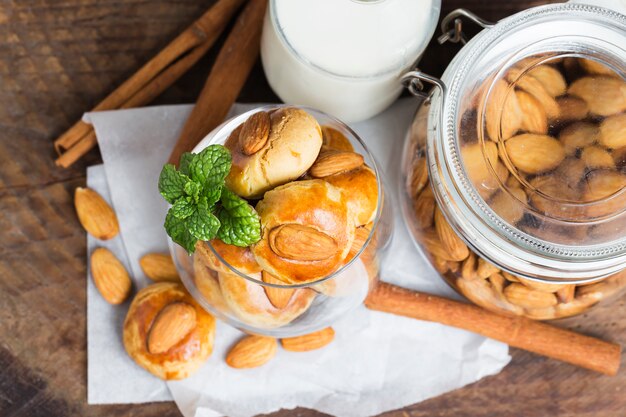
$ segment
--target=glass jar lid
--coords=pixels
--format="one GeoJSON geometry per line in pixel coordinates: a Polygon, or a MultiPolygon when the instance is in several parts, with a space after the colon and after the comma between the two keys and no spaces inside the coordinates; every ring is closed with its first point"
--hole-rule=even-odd
{"type": "Polygon", "coordinates": [[[444,213],[465,239],[477,252],[498,263],[503,269],[533,279],[580,282],[600,278],[624,268],[626,264],[626,80],[626,16],[594,6],[566,4],[533,8],[505,19],[472,39],[453,60],[442,78],[448,91],[433,94],[429,125],[429,153],[431,176],[444,213]]]}

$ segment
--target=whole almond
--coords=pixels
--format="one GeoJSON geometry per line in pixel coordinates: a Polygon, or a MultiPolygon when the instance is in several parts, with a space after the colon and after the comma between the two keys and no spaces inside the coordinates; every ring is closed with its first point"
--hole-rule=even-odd
{"type": "Polygon", "coordinates": [[[548,119],[545,111],[539,102],[530,94],[524,91],[520,90],[516,92],[516,93],[519,104],[523,114],[521,130],[531,133],[544,134],[548,133],[548,119]]]}
{"type": "Polygon", "coordinates": [[[563,145],[567,155],[574,155],[578,149],[581,149],[596,142],[599,137],[599,130],[598,126],[592,123],[584,122],[578,122],[572,124],[561,130],[559,134],[559,140],[563,145]]]}
{"type": "Polygon", "coordinates": [[[519,279],[514,275],[505,271],[502,271],[501,273],[502,275],[507,281],[512,282],[519,282],[519,279]]]}
{"type": "Polygon", "coordinates": [[[472,252],[470,252],[467,258],[462,262],[461,267],[461,277],[466,280],[470,281],[478,279],[479,277],[476,270],[477,264],[477,256],[472,252]]]}
{"type": "Polygon", "coordinates": [[[196,312],[193,306],[183,302],[176,302],[167,305],[157,315],[149,331],[147,343],[149,353],[154,354],[161,354],[166,352],[183,340],[196,326],[196,312]]]}
{"type": "Polygon", "coordinates": [[[436,230],[444,247],[450,254],[453,259],[461,259],[466,258],[469,254],[469,250],[467,246],[458,236],[454,231],[445,218],[438,206],[435,210],[434,221],[436,230]]]}
{"type": "MultiPolygon", "coordinates": [[[[293,295],[296,290],[292,288],[280,288],[268,286],[264,286],[264,290],[271,304],[275,307],[279,309],[284,309],[289,303],[293,295]]],[[[262,271],[262,281],[266,283],[278,285],[285,285],[285,282],[278,279],[271,274],[266,271],[262,271]]]]}
{"type": "Polygon", "coordinates": [[[613,149],[612,155],[616,165],[621,167],[622,168],[626,167],[626,145],[625,147],[614,150],[613,149]]]}
{"type": "Polygon", "coordinates": [[[520,129],[522,124],[523,114],[514,91],[505,80],[497,80],[494,84],[485,107],[485,122],[487,133],[490,139],[497,143],[499,139],[506,140],[512,136],[520,129]]]}
{"type": "Polygon", "coordinates": [[[530,307],[526,308],[524,314],[525,316],[534,320],[551,320],[556,318],[556,306],[549,306],[547,307],[532,308],[530,307]]]}
{"type": "Polygon", "coordinates": [[[532,76],[540,82],[548,93],[553,97],[557,97],[565,94],[567,87],[566,81],[560,71],[551,65],[540,65],[528,71],[528,75],[532,76]]]}
{"type": "Polygon", "coordinates": [[[599,202],[593,205],[589,205],[586,210],[587,216],[600,217],[616,213],[622,210],[626,207],[626,193],[616,194],[621,190],[626,187],[626,174],[615,171],[603,170],[597,170],[586,176],[583,182],[583,200],[589,202],[599,202]],[[616,197],[608,198],[615,194],[616,197]],[[600,201],[606,199],[606,201],[600,201]]]}
{"type": "Polygon", "coordinates": [[[609,148],[616,149],[626,147],[626,113],[608,117],[601,122],[599,128],[599,142],[603,145],[609,148]]]}
{"type": "Polygon", "coordinates": [[[583,178],[587,170],[587,165],[580,159],[573,157],[567,157],[558,167],[554,174],[555,177],[560,179],[567,184],[568,187],[573,190],[577,189],[580,182],[583,178]]]}
{"type": "Polygon", "coordinates": [[[316,332],[300,336],[280,339],[282,346],[285,350],[297,352],[303,352],[321,348],[333,341],[335,333],[331,326],[316,332]]]}
{"type": "Polygon", "coordinates": [[[568,94],[576,96],[586,101],[591,114],[597,116],[609,116],[620,113],[626,109],[626,83],[622,80],[618,78],[603,76],[589,76],[578,79],[571,84],[568,89],[568,94]]]}
{"type": "Polygon", "coordinates": [[[302,261],[319,261],[330,258],[336,254],[338,250],[337,242],[330,236],[313,228],[307,226],[296,224],[284,224],[271,230],[268,237],[270,247],[274,253],[284,258],[302,261]]]}
{"type": "Polygon", "coordinates": [[[479,278],[485,279],[491,276],[500,272],[500,269],[491,263],[483,259],[482,257],[477,258],[478,262],[476,272],[479,278]]]}
{"type": "Polygon", "coordinates": [[[562,122],[583,120],[588,116],[589,110],[588,106],[585,101],[579,98],[571,96],[565,96],[557,98],[557,103],[559,107],[559,112],[558,121],[562,123],[562,122]]]}
{"type": "Polygon", "coordinates": [[[603,64],[597,61],[591,59],[579,58],[579,64],[587,73],[595,75],[600,75],[617,76],[616,72],[611,69],[603,64]]]}
{"type": "Polygon", "coordinates": [[[524,285],[535,290],[545,292],[551,293],[555,293],[566,286],[566,284],[554,284],[535,281],[521,277],[518,277],[519,282],[524,285]]]}
{"type": "Polygon", "coordinates": [[[75,191],[74,202],[78,217],[81,224],[88,233],[97,238],[103,240],[107,240],[116,236],[119,232],[119,226],[117,217],[115,213],[108,203],[95,191],[89,188],[78,187],[75,191]]]}
{"type": "Polygon", "coordinates": [[[431,186],[427,185],[414,201],[414,211],[417,227],[424,229],[430,228],[433,224],[434,220],[434,213],[436,205],[435,199],[431,186]]]}
{"type": "Polygon", "coordinates": [[[585,163],[587,168],[591,169],[604,168],[615,168],[615,163],[612,156],[605,148],[598,146],[589,146],[584,148],[579,158],[585,163]]]}
{"type": "Polygon", "coordinates": [[[488,279],[491,285],[498,293],[502,294],[507,282],[503,275],[500,273],[495,273],[491,275],[488,279]]]}
{"type": "Polygon", "coordinates": [[[448,266],[448,261],[442,258],[433,255],[432,259],[432,263],[436,271],[443,275],[443,274],[447,273],[450,269],[449,264],[448,266]]]}
{"type": "Polygon", "coordinates": [[[97,288],[104,299],[111,304],[120,304],[130,295],[132,287],[131,280],[128,273],[123,265],[112,252],[105,248],[97,248],[92,252],[90,260],[92,277],[97,288]]]}
{"type": "Polygon", "coordinates": [[[277,342],[275,338],[253,335],[245,337],[235,344],[228,353],[226,357],[226,362],[230,367],[238,369],[245,369],[259,367],[270,361],[275,356],[277,349],[277,342]]]}
{"type": "Polygon", "coordinates": [[[486,141],[482,144],[476,143],[465,145],[461,148],[461,155],[465,168],[470,179],[475,186],[479,187],[498,182],[493,173],[491,168],[495,168],[498,163],[498,147],[494,142],[486,141]]]}
{"type": "Polygon", "coordinates": [[[626,271],[622,270],[622,271],[608,277],[600,281],[591,284],[578,287],[576,291],[576,299],[586,299],[595,302],[605,299],[619,293],[626,285],[626,271]]]}
{"type": "Polygon", "coordinates": [[[180,282],[180,278],[170,255],[169,254],[155,253],[150,253],[145,255],[139,260],[140,266],[147,277],[154,281],[159,282],[165,281],[174,282],[180,282]]]}
{"type": "Polygon", "coordinates": [[[460,256],[458,253],[454,254],[450,253],[444,246],[441,241],[437,232],[432,229],[428,229],[423,232],[421,236],[421,242],[427,252],[436,257],[450,261],[454,261],[456,262],[465,260],[469,256],[473,253],[469,250],[467,253],[463,252],[460,256]]]}
{"type": "Polygon", "coordinates": [[[321,153],[315,162],[310,168],[309,173],[312,177],[319,178],[323,178],[338,173],[355,169],[363,165],[364,161],[362,155],[353,152],[329,150],[321,153]]]}
{"type": "Polygon", "coordinates": [[[462,294],[466,296],[472,302],[486,309],[500,311],[503,309],[515,315],[520,315],[524,313],[523,308],[508,302],[504,296],[491,285],[488,280],[478,279],[473,280],[459,279],[457,282],[457,286],[462,294]]]}
{"type": "Polygon", "coordinates": [[[554,119],[558,117],[559,113],[559,107],[554,97],[550,94],[539,80],[528,74],[523,74],[519,69],[513,68],[508,71],[506,76],[508,81],[515,84],[515,87],[525,91],[534,96],[544,109],[549,119],[554,119]]]}
{"type": "Polygon", "coordinates": [[[329,149],[352,152],[355,150],[352,145],[348,139],[343,133],[336,129],[332,127],[328,126],[322,126],[323,146],[329,149]]]}
{"type": "Polygon", "coordinates": [[[269,113],[261,111],[250,116],[243,124],[243,126],[239,135],[239,141],[243,153],[247,155],[253,155],[265,146],[269,136],[271,123],[269,113]]]}
{"type": "Polygon", "coordinates": [[[427,161],[425,157],[422,157],[414,164],[413,171],[410,178],[409,189],[412,197],[416,197],[428,183],[429,178],[428,176],[427,161]]]}
{"type": "Polygon", "coordinates": [[[626,174],[613,171],[594,171],[585,178],[585,201],[592,201],[608,197],[616,193],[626,186],[626,174]]]}
{"type": "Polygon", "coordinates": [[[579,201],[580,197],[578,189],[570,187],[566,181],[567,177],[558,176],[552,174],[533,178],[530,182],[533,188],[539,191],[530,194],[530,200],[533,206],[537,208],[541,213],[554,217],[562,218],[565,217],[570,218],[579,216],[583,214],[579,206],[569,206],[561,203],[564,201],[568,201],[572,202],[579,201]]]}
{"type": "Polygon", "coordinates": [[[495,194],[489,203],[489,205],[496,214],[511,224],[513,224],[521,220],[524,214],[524,205],[527,201],[526,193],[520,188],[516,187],[512,187],[506,191],[502,190],[495,194]]]}
{"type": "Polygon", "coordinates": [[[554,169],[562,162],[565,157],[565,151],[563,145],[557,140],[549,136],[533,134],[522,134],[507,140],[505,145],[508,156],[513,164],[522,171],[531,174],[537,174],[554,169]]]}
{"type": "Polygon", "coordinates": [[[526,308],[544,308],[553,306],[557,304],[557,299],[555,294],[536,290],[519,283],[512,283],[503,290],[504,294],[507,300],[513,304],[526,308]]]}
{"type": "Polygon", "coordinates": [[[570,302],[574,299],[576,287],[577,286],[569,284],[571,285],[566,285],[558,290],[556,293],[558,299],[560,303],[568,303],[570,302]]]}

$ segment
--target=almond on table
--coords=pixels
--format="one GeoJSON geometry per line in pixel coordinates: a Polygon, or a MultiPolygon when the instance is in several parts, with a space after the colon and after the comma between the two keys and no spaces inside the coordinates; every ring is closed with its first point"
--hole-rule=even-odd
{"type": "Polygon", "coordinates": [[[170,254],[160,253],[150,253],[145,255],[139,260],[140,266],[147,277],[156,282],[168,281],[171,282],[179,282],[180,278],[170,254]]]}
{"type": "Polygon", "coordinates": [[[132,283],[129,274],[124,266],[112,252],[105,248],[97,248],[92,253],[90,259],[92,277],[97,288],[104,299],[111,304],[120,304],[126,300],[131,293],[132,283]]]}
{"type": "Polygon", "coordinates": [[[226,358],[226,362],[230,367],[240,369],[253,368],[261,366],[267,363],[276,355],[278,343],[274,338],[262,336],[251,335],[245,337],[235,344],[228,353],[226,358]]]}
{"type": "Polygon", "coordinates": [[[281,339],[281,342],[283,349],[295,352],[302,352],[319,349],[331,343],[334,339],[335,333],[331,326],[319,331],[305,335],[281,339]]]}
{"type": "Polygon", "coordinates": [[[74,200],[76,210],[80,222],[87,232],[98,239],[105,240],[113,239],[119,232],[119,226],[117,216],[109,204],[95,191],[89,188],[78,187],[75,191],[74,200]]]}

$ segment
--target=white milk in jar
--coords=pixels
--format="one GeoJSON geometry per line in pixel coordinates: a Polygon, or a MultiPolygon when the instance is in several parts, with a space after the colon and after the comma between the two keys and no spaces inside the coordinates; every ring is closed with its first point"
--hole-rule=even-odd
{"type": "Polygon", "coordinates": [[[265,19],[261,45],[261,56],[266,75],[271,86],[280,98],[287,103],[307,105],[334,115],[348,123],[368,118],[382,111],[396,99],[403,89],[398,77],[414,65],[428,43],[435,29],[440,9],[441,0],[271,0],[265,19]]]}

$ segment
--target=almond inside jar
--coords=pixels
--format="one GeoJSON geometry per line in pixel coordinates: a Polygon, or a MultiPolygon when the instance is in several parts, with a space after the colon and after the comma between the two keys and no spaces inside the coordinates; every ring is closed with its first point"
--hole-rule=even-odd
{"type": "MultiPolygon", "coordinates": [[[[501,72],[498,79],[489,79],[479,88],[458,123],[458,148],[461,162],[470,182],[487,205],[504,223],[537,239],[561,245],[587,245],[621,239],[626,228],[626,157],[626,82],[611,67],[593,58],[552,54],[544,56],[532,56],[517,62],[501,72]]],[[[450,237],[441,235],[442,228],[433,227],[433,214],[427,213],[433,205],[424,203],[429,186],[422,186],[422,175],[425,156],[422,145],[417,145],[411,166],[420,186],[416,193],[414,180],[406,185],[414,204],[415,218],[421,242],[436,269],[456,288],[474,303],[489,309],[543,320],[575,315],[626,287],[626,273],[622,272],[591,285],[550,284],[515,276],[492,265],[471,251],[465,252],[450,246],[450,237]]],[[[411,133],[411,139],[417,142],[421,136],[411,133]]]]}
{"type": "Polygon", "coordinates": [[[470,179],[493,211],[508,223],[540,238],[550,236],[559,244],[581,243],[591,245],[598,242],[589,232],[592,226],[600,222],[623,223],[623,219],[615,220],[626,208],[626,165],[622,156],[626,151],[626,83],[613,69],[594,59],[569,56],[532,56],[517,62],[504,71],[497,81],[485,84],[474,101],[479,104],[463,116],[463,124],[468,129],[475,125],[476,135],[461,135],[461,155],[470,179]],[[478,163],[472,153],[477,145],[481,148],[482,161],[478,163]],[[493,157],[494,144],[497,148],[497,158],[493,157]],[[482,178],[475,182],[477,170],[482,178]]]}

